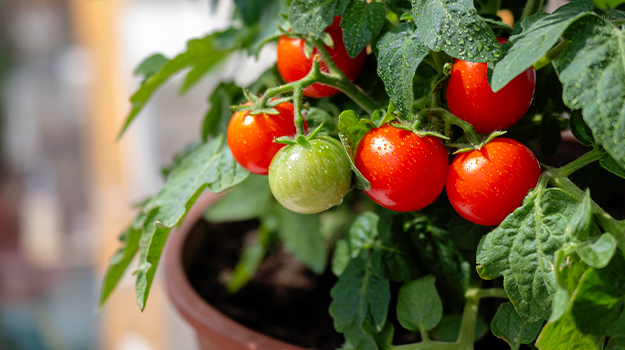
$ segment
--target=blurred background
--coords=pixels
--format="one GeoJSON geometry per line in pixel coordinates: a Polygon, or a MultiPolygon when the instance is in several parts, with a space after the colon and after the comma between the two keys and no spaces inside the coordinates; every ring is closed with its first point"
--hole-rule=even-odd
{"type": "MultiPolygon", "coordinates": [[[[231,1],[220,1],[215,7],[206,0],[0,0],[0,349],[113,349],[118,350],[197,349],[195,335],[179,317],[167,300],[161,276],[157,276],[146,311],[141,313],[135,302],[133,279],[128,275],[101,312],[95,310],[102,276],[108,260],[118,247],[117,237],[133,217],[131,205],[157,192],[162,182],[160,167],[170,162],[174,154],[191,141],[199,139],[201,122],[208,107],[207,98],[218,80],[230,75],[240,85],[246,85],[275,62],[275,46],[266,46],[258,61],[237,55],[217,70],[220,79],[206,79],[182,97],[178,93],[181,80],[174,78],[158,91],[122,140],[114,141],[131,104],[127,100],[141,82],[131,74],[143,58],[159,51],[169,58],[183,50],[187,40],[228,26],[234,6],[231,1]]],[[[552,11],[561,2],[551,0],[547,10],[552,11]]]]}

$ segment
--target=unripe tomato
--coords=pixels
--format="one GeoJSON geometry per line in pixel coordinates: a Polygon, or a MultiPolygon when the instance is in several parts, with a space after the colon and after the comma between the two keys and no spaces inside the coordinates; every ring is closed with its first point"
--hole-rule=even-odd
{"type": "Polygon", "coordinates": [[[359,143],[355,158],[355,166],[371,184],[371,189],[366,192],[369,197],[382,206],[389,209],[402,212],[418,210],[433,202],[441,193],[445,185],[448,169],[448,156],[440,140],[434,137],[421,137],[413,132],[393,127],[388,124],[372,129],[366,133],[359,143]]]}
{"type": "MultiPolygon", "coordinates": [[[[497,93],[493,92],[487,81],[487,64],[468,62],[461,60],[456,60],[453,66],[451,76],[447,86],[446,98],[451,113],[472,124],[478,133],[490,133],[496,130],[504,130],[514,125],[527,111],[532,101],[536,84],[536,73],[532,66],[516,77],[497,93]]],[[[500,45],[508,41],[506,39],[498,38],[500,45]]]]}
{"type": "Polygon", "coordinates": [[[290,102],[286,102],[274,107],[280,114],[274,115],[261,114],[253,116],[247,111],[235,112],[230,121],[227,132],[227,136],[228,144],[236,161],[250,172],[261,175],[267,175],[269,166],[275,154],[286,145],[278,143],[275,143],[273,139],[284,136],[294,136],[297,132],[294,124],[294,107],[290,102]]]}
{"type": "Polygon", "coordinates": [[[350,188],[352,176],[349,159],[340,142],[330,137],[323,136],[307,141],[303,144],[290,145],[280,150],[275,156],[269,168],[269,182],[272,193],[279,203],[291,211],[303,214],[312,214],[320,212],[342,203],[343,198],[350,188]]]}
{"type": "MultiPolygon", "coordinates": [[[[282,77],[287,83],[299,80],[306,76],[310,71],[312,67],[312,60],[318,50],[315,48],[310,58],[306,58],[304,51],[304,39],[293,39],[286,36],[281,36],[278,42],[277,57],[278,55],[277,63],[278,69],[282,77]]],[[[333,49],[325,45],[325,47],[335,64],[345,75],[352,82],[359,76],[364,64],[366,57],[366,53],[364,49],[359,55],[352,59],[348,54],[345,48],[342,36],[342,29],[340,26],[341,17],[336,16],[333,23],[324,31],[331,35],[334,45],[333,49]]],[[[329,97],[340,91],[329,86],[318,83],[314,83],[303,90],[303,95],[315,98],[329,97]]],[[[321,61],[321,69],[324,73],[329,71],[324,61],[321,61]]]]}
{"type": "Polygon", "coordinates": [[[497,138],[480,149],[458,155],[451,164],[448,175],[446,189],[449,200],[456,211],[467,220],[477,224],[490,226],[498,225],[511,213],[522,204],[524,198],[530,189],[535,187],[541,174],[540,166],[533,153],[520,142],[505,138],[497,138]]]}

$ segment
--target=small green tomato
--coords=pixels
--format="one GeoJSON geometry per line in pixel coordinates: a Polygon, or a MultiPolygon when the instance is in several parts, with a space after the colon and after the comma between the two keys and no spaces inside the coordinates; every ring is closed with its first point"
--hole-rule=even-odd
{"type": "Polygon", "coordinates": [[[279,203],[291,211],[303,214],[312,214],[321,212],[342,203],[343,198],[350,188],[352,176],[349,159],[340,142],[330,137],[321,136],[282,148],[274,157],[269,168],[269,182],[272,193],[279,203]]]}

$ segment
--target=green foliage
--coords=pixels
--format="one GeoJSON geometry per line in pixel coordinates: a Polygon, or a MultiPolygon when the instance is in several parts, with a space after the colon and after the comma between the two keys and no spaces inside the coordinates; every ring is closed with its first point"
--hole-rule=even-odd
{"type": "Polygon", "coordinates": [[[295,258],[304,263],[315,272],[320,274],[324,271],[327,264],[327,249],[326,242],[321,235],[320,230],[321,223],[318,216],[298,214],[292,212],[280,206],[276,206],[276,214],[279,227],[278,230],[279,236],[284,243],[285,249],[291,253],[295,258]]]}
{"type": "Polygon", "coordinates": [[[581,109],[585,121],[592,131],[595,141],[603,147],[621,167],[625,169],[625,146],[621,139],[625,133],[625,109],[623,105],[625,101],[625,72],[623,62],[625,55],[623,31],[594,16],[590,16],[576,22],[562,35],[571,42],[554,62],[564,89],[563,98],[566,105],[573,109],[581,109]]]}
{"type": "Polygon", "coordinates": [[[346,9],[340,24],[343,29],[343,38],[347,52],[350,57],[356,57],[366,46],[370,41],[378,35],[385,20],[385,11],[384,6],[380,3],[373,3],[367,4],[361,1],[352,1],[350,5],[346,9]]]}
{"type": "Polygon", "coordinates": [[[344,334],[345,338],[357,349],[368,350],[384,349],[376,335],[380,334],[384,344],[391,333],[386,323],[387,314],[390,301],[390,286],[388,280],[376,274],[371,265],[371,260],[360,256],[351,260],[341,275],[338,282],[331,290],[332,301],[329,311],[334,320],[335,329],[344,334]]]}
{"type": "Polygon", "coordinates": [[[345,110],[339,117],[338,127],[339,131],[339,137],[350,159],[350,166],[355,175],[355,180],[356,187],[365,190],[370,190],[370,183],[360,172],[356,167],[354,161],[358,143],[363,136],[374,126],[370,119],[359,119],[357,115],[351,110],[345,110]]]}
{"type": "Polygon", "coordinates": [[[345,11],[351,0],[293,0],[290,5],[288,13],[289,19],[294,32],[304,34],[310,34],[317,38],[321,36],[326,27],[332,24],[335,16],[340,16],[345,11]]]}
{"type": "Polygon", "coordinates": [[[423,43],[433,51],[443,51],[453,57],[474,62],[483,62],[496,61],[502,54],[501,49],[492,30],[477,13],[472,0],[413,0],[413,12],[417,29],[416,33],[423,43]]]}
{"type": "Polygon", "coordinates": [[[414,281],[405,283],[400,289],[397,304],[397,316],[400,323],[406,329],[415,331],[420,330],[430,330],[436,326],[441,320],[443,315],[443,309],[442,302],[436,290],[434,277],[430,275],[414,281]]]}
{"type": "Polygon", "coordinates": [[[509,215],[498,227],[483,238],[477,251],[478,272],[483,279],[491,279],[504,275],[504,287],[520,316],[530,322],[548,318],[551,313],[551,296],[555,291],[555,281],[551,267],[554,260],[554,252],[571,239],[564,233],[567,223],[573,218],[578,202],[563,190],[550,188],[545,190],[536,190],[526,198],[522,206],[509,215]]]}
{"type": "Polygon", "coordinates": [[[216,223],[234,221],[242,221],[261,217],[269,211],[274,202],[270,190],[267,178],[268,177],[252,174],[244,181],[231,190],[222,198],[214,204],[205,212],[204,217],[207,221],[216,223]]]}
{"type": "Polygon", "coordinates": [[[557,42],[568,27],[577,20],[592,13],[594,6],[590,1],[583,0],[571,2],[559,8],[550,15],[539,13],[518,23],[515,29],[522,32],[510,37],[510,42],[512,46],[504,58],[496,64],[493,74],[491,85],[495,92],[500,90],[513,79],[542,58],[557,42]]]}
{"type": "Polygon", "coordinates": [[[377,72],[383,81],[387,92],[396,107],[406,116],[412,117],[412,103],[414,98],[413,85],[413,79],[417,68],[423,59],[428,55],[429,51],[416,31],[413,25],[405,23],[384,34],[378,43],[377,47],[379,51],[377,72]]]}
{"type": "Polygon", "coordinates": [[[506,341],[510,346],[514,350],[519,348],[521,344],[530,344],[537,338],[542,326],[543,321],[538,321],[530,323],[525,321],[519,316],[511,303],[507,302],[500,305],[491,323],[491,329],[494,335],[506,341]]]}
{"type": "Polygon", "coordinates": [[[137,302],[143,311],[158,263],[166,240],[172,228],[180,223],[201,192],[206,188],[213,193],[221,192],[242,182],[250,174],[236,163],[228,148],[224,146],[224,137],[222,136],[202,146],[188,156],[178,168],[174,169],[160,192],[145,205],[144,211],[147,215],[142,223],[138,223],[142,228],[140,243],[140,253],[136,284],[137,302]]]}

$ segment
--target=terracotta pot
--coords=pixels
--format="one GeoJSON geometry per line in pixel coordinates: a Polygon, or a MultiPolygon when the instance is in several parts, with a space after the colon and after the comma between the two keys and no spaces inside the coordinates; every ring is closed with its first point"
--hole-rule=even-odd
{"type": "Polygon", "coordinates": [[[220,196],[212,193],[205,193],[198,200],[191,209],[182,225],[176,231],[171,233],[165,248],[164,262],[165,276],[170,297],[179,312],[197,332],[201,349],[210,350],[304,350],[304,348],[286,343],[249,329],[226,316],[207,303],[192,287],[187,277],[183,263],[183,252],[188,235],[195,224],[202,216],[207,207],[216,202],[220,196]]]}

